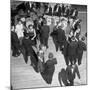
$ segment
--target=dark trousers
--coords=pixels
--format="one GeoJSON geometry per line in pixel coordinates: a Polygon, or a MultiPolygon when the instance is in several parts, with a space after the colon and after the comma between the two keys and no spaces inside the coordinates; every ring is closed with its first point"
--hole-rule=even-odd
{"type": "Polygon", "coordinates": [[[69,61],[68,56],[64,55],[64,57],[66,65],[69,65],[69,61]]]}
{"type": "Polygon", "coordinates": [[[76,55],[70,55],[69,58],[71,64],[76,64],[76,55]]]}
{"type": "Polygon", "coordinates": [[[64,43],[63,41],[59,42],[58,42],[60,49],[61,52],[63,48],[61,47],[65,44],[64,43]]]}
{"type": "Polygon", "coordinates": [[[28,60],[28,56],[27,52],[23,47],[23,50],[22,51],[25,62],[27,65],[28,60]]]}
{"type": "Polygon", "coordinates": [[[78,65],[80,65],[82,60],[83,53],[79,53],[81,54],[78,54],[78,65]]]}
{"type": "Polygon", "coordinates": [[[69,82],[69,86],[73,86],[74,84],[74,80],[69,80],[70,84],[69,82]]]}
{"type": "Polygon", "coordinates": [[[11,47],[13,52],[12,54],[13,56],[17,56],[21,53],[19,53],[20,48],[19,43],[14,43],[14,46],[12,43],[11,47]]]}
{"type": "Polygon", "coordinates": [[[59,45],[56,39],[54,38],[53,37],[53,41],[55,45],[56,51],[58,51],[59,45]]]}

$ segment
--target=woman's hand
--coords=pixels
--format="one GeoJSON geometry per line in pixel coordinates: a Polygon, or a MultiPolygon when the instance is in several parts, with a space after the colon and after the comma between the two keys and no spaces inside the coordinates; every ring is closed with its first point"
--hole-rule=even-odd
{"type": "Polygon", "coordinates": [[[30,39],[33,40],[34,40],[34,38],[30,39]]]}

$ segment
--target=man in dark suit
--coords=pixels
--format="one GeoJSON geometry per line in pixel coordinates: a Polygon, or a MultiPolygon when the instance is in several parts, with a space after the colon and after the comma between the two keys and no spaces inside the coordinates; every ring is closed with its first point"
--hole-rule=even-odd
{"type": "Polygon", "coordinates": [[[49,10],[49,14],[48,15],[52,16],[52,7],[50,5],[49,10]]]}
{"type": "Polygon", "coordinates": [[[78,11],[76,7],[75,10],[75,16],[74,14],[75,20],[78,16],[78,11]]]}
{"type": "Polygon", "coordinates": [[[62,83],[63,81],[64,86],[73,86],[74,84],[74,80],[76,77],[76,73],[78,77],[80,80],[80,74],[78,68],[78,66],[76,65],[68,65],[65,71],[64,67],[63,69],[62,67],[61,72],[59,72],[58,77],[60,85],[63,86],[62,83]]]}
{"type": "Polygon", "coordinates": [[[72,10],[72,15],[70,16],[74,19],[76,19],[78,16],[78,10],[76,8],[72,10]]]}
{"type": "Polygon", "coordinates": [[[45,13],[48,8],[48,3],[44,3],[44,11],[45,13]]]}
{"type": "Polygon", "coordinates": [[[57,64],[57,61],[55,57],[54,59],[53,53],[49,53],[47,62],[44,64],[44,70],[45,71],[41,72],[41,75],[46,82],[47,84],[51,84],[52,82],[53,75],[55,70],[55,64],[57,64]]]}
{"type": "Polygon", "coordinates": [[[83,53],[83,51],[86,51],[87,49],[86,44],[82,41],[84,40],[79,40],[78,43],[77,56],[78,61],[78,65],[81,65],[83,53]]]}
{"type": "Polygon", "coordinates": [[[13,54],[12,52],[12,56],[16,56],[15,57],[20,55],[20,44],[17,34],[13,31],[11,31],[11,47],[13,54]]]}
{"type": "Polygon", "coordinates": [[[53,33],[52,31],[51,34],[50,34],[53,40],[53,42],[55,45],[56,52],[57,52],[59,47],[57,39],[58,32],[57,31],[57,27],[56,25],[53,29],[53,33]]]}
{"type": "Polygon", "coordinates": [[[63,16],[65,12],[65,7],[63,3],[62,5],[62,16],[63,16]]]}
{"type": "Polygon", "coordinates": [[[68,56],[71,63],[72,65],[74,63],[75,65],[76,61],[77,49],[78,45],[77,40],[76,42],[75,37],[72,37],[71,40],[70,44],[69,42],[68,51],[68,56]]]}
{"type": "Polygon", "coordinates": [[[66,65],[69,65],[69,61],[68,54],[68,50],[69,42],[66,40],[64,43],[64,47],[62,51],[62,53],[64,56],[65,61],[66,65]]]}
{"type": "Polygon", "coordinates": [[[66,40],[65,32],[66,31],[62,30],[61,26],[56,25],[54,28],[52,34],[51,32],[52,39],[53,37],[53,41],[55,45],[56,49],[57,52],[58,50],[59,46],[61,51],[63,47],[66,40]]]}
{"type": "Polygon", "coordinates": [[[46,11],[46,15],[52,16],[52,7],[50,6],[49,5],[46,11]]]}
{"type": "Polygon", "coordinates": [[[53,11],[53,15],[56,16],[57,15],[56,11],[58,6],[57,3],[54,7],[53,11]]]}
{"type": "Polygon", "coordinates": [[[60,48],[60,50],[62,50],[64,43],[66,40],[65,32],[66,31],[62,30],[62,26],[59,26],[57,30],[57,34],[58,32],[57,37],[57,41],[60,48]]]}
{"type": "Polygon", "coordinates": [[[69,17],[70,11],[68,5],[65,9],[65,17],[69,17]]]}
{"type": "Polygon", "coordinates": [[[47,21],[45,19],[43,23],[44,24],[41,28],[41,35],[40,36],[41,40],[41,44],[45,45],[48,49],[48,41],[50,29],[48,25],[47,26],[47,21]]]}
{"type": "Polygon", "coordinates": [[[59,5],[58,10],[57,16],[58,15],[60,18],[61,14],[61,7],[59,5]]]}
{"type": "Polygon", "coordinates": [[[70,17],[71,17],[74,11],[74,9],[72,8],[70,8],[70,17]]]}

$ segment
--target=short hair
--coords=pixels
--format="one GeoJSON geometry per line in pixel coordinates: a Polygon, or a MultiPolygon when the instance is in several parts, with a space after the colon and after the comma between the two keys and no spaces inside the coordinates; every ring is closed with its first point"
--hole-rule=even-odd
{"type": "Polygon", "coordinates": [[[51,51],[48,55],[48,58],[53,58],[54,57],[52,52],[51,51]]]}

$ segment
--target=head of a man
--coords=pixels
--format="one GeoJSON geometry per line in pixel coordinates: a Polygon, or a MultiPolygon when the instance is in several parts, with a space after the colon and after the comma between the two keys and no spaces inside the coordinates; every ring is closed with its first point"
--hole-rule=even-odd
{"type": "Polygon", "coordinates": [[[54,57],[52,52],[50,52],[48,56],[49,59],[52,59],[54,57]]]}

